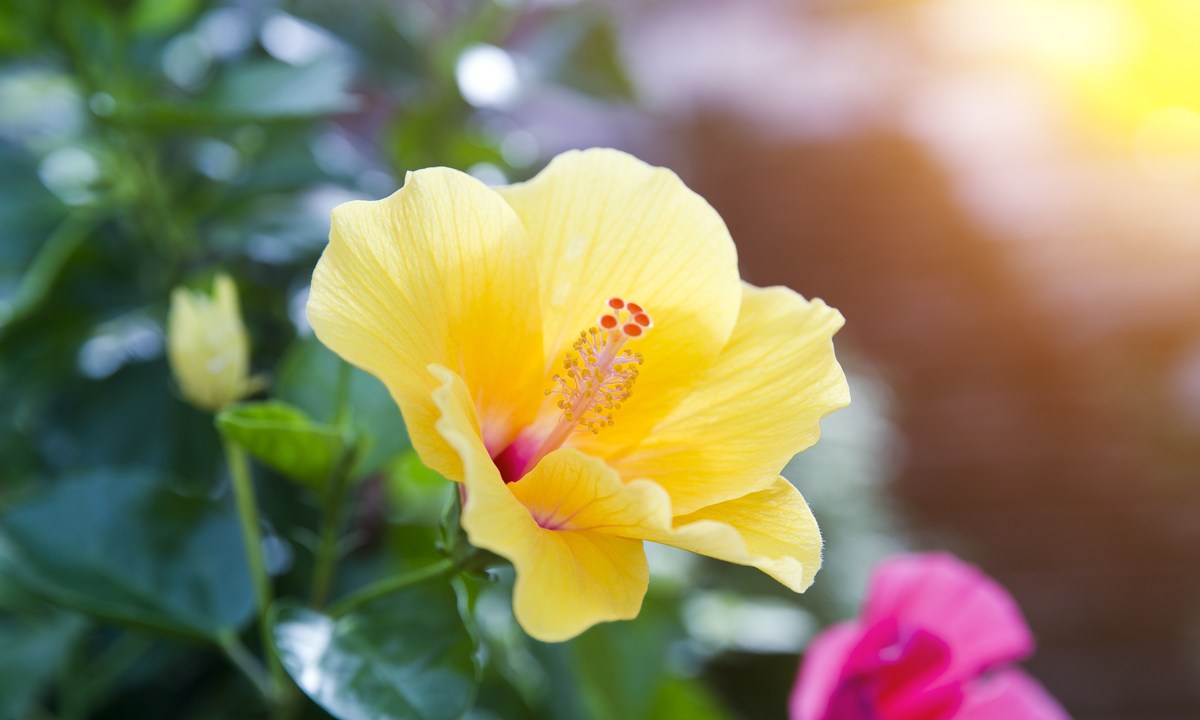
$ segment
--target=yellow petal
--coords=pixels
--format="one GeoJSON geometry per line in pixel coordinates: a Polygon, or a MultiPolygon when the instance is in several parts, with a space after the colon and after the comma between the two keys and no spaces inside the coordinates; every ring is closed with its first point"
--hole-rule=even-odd
{"type": "Polygon", "coordinates": [[[668,536],[648,538],[732,563],[757,567],[797,593],[810,587],[821,564],[822,539],[816,521],[799,491],[785,478],[777,477],[768,488],[675,518],[675,528],[668,536]]]}
{"type": "Polygon", "coordinates": [[[641,304],[653,318],[654,328],[630,347],[646,356],[633,395],[616,415],[616,424],[593,440],[586,434],[576,434],[570,442],[597,455],[636,442],[680,400],[685,390],[719,353],[734,328],[741,296],[735,248],[723,222],[714,209],[668,169],[655,168],[619,151],[597,149],[561,154],[531,181],[498,190],[519,214],[536,252],[548,376],[552,373],[579,332],[595,324],[608,298],[616,296],[641,304]]]}
{"type": "Polygon", "coordinates": [[[672,519],[667,491],[651,481],[637,480],[623,483],[614,470],[602,461],[571,449],[564,449],[547,456],[528,476],[508,488],[543,526],[655,541],[737,564],[757,567],[797,593],[808,588],[821,564],[822,539],[815,519],[799,491],[787,479],[777,476],[767,488],[672,519]]]}
{"type": "Polygon", "coordinates": [[[544,381],[537,285],[529,244],[517,216],[498,195],[470,176],[442,167],[410,173],[402,190],[379,202],[350,202],[334,209],[329,243],[314,272],[308,307],[308,319],[321,341],[344,358],[381,379],[402,410],[413,443],[425,463],[448,478],[461,479],[461,463],[433,428],[438,415],[431,398],[435,385],[426,367],[434,363],[453,368],[463,377],[482,423],[488,446],[503,447],[517,430],[533,419],[542,401],[544,381]]]}
{"type": "Polygon", "coordinates": [[[562,530],[584,530],[607,534],[638,537],[643,527],[671,527],[670,499],[661,487],[649,481],[641,480],[623,482],[616,472],[601,459],[587,455],[573,448],[563,448],[550,453],[523,479],[508,486],[512,495],[524,505],[542,528],[562,530]]]}
{"type": "Polygon", "coordinates": [[[727,346],[694,391],[671,414],[647,434],[640,446],[628,456],[608,459],[622,476],[653,479],[668,491],[677,515],[770,486],[790,458],[819,439],[819,419],[849,402],[848,385],[833,352],[832,336],[843,324],[842,316],[819,300],[807,301],[792,291],[781,287],[762,289],[745,284],[740,316],[727,346]]]}
{"type": "Polygon", "coordinates": [[[463,523],[471,534],[471,541],[477,546],[507,555],[501,548],[523,549],[532,542],[531,536],[539,528],[528,511],[514,498],[502,479],[481,439],[475,406],[469,390],[461,377],[443,366],[431,365],[428,371],[437,386],[431,397],[440,415],[436,423],[436,431],[460,458],[468,500],[463,512],[463,523]]]}
{"type": "Polygon", "coordinates": [[[547,456],[529,475],[514,485],[506,486],[480,439],[470,394],[461,378],[444,367],[431,366],[430,371],[441,385],[432,395],[442,414],[436,426],[449,445],[461,455],[467,494],[461,521],[472,544],[509,558],[517,572],[513,603],[515,618],[532,637],[549,642],[570,639],[598,622],[636,617],[648,583],[648,570],[641,541],[604,532],[605,527],[584,527],[584,523],[603,526],[605,518],[615,517],[623,522],[620,510],[643,512],[637,502],[604,497],[604,493],[625,488],[615,474],[600,475],[603,466],[574,451],[562,450],[547,456]],[[550,503],[556,490],[561,493],[563,506],[557,509],[567,521],[558,529],[542,528],[520,498],[530,500],[542,511],[555,511],[550,503]],[[584,491],[573,486],[574,480],[584,480],[584,491]],[[512,491],[528,483],[519,496],[512,491]],[[588,488],[602,495],[590,498],[588,488]]]}
{"type": "Polygon", "coordinates": [[[643,543],[639,540],[593,532],[543,530],[538,536],[538,544],[520,557],[512,558],[517,575],[514,588],[513,609],[516,619],[530,636],[546,642],[568,641],[599,622],[632,619],[638,615],[648,585],[649,573],[643,543]]]}

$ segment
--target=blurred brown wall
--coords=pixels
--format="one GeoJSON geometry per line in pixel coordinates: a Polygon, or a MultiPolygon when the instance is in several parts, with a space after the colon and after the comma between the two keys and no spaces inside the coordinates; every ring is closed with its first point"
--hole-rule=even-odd
{"type": "Polygon", "coordinates": [[[904,139],[880,136],[810,144],[769,143],[717,118],[706,118],[684,132],[692,186],[720,210],[738,244],[745,277],[758,285],[785,284],[840,308],[848,319],[839,345],[880,368],[895,392],[897,418],[907,453],[896,492],[919,545],[948,547],[979,563],[1015,593],[1041,643],[1030,668],[1078,718],[1160,720],[1200,717],[1200,684],[1196,670],[1200,644],[1200,438],[1171,422],[1174,410],[1162,381],[1176,347],[1197,337],[1200,310],[1182,311],[1177,318],[1080,344],[1063,337],[1012,270],[1002,245],[976,227],[955,202],[942,172],[919,149],[904,139]]]}

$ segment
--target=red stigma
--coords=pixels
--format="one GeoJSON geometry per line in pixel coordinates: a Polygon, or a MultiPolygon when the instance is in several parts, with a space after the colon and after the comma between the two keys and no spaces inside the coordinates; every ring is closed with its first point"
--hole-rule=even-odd
{"type": "Polygon", "coordinates": [[[634,315],[639,314],[644,312],[643,308],[639,305],[635,303],[628,303],[626,307],[629,313],[634,315]]]}
{"type": "Polygon", "coordinates": [[[599,320],[599,324],[606,329],[611,330],[617,327],[618,321],[616,317],[612,315],[604,315],[599,320]]]}
{"type": "Polygon", "coordinates": [[[624,334],[630,337],[637,337],[641,335],[643,331],[642,327],[633,323],[629,323],[623,326],[622,331],[624,334]]]}
{"type": "Polygon", "coordinates": [[[625,307],[625,302],[621,298],[617,297],[613,297],[607,303],[609,307],[615,310],[619,310],[625,307]]]}
{"type": "Polygon", "coordinates": [[[636,314],[633,318],[634,322],[643,327],[647,328],[651,325],[651,321],[649,317],[646,313],[642,312],[636,314]]]}

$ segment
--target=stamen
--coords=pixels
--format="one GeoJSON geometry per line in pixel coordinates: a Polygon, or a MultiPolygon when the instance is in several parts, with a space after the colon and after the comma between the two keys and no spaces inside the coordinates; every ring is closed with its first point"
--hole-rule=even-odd
{"type": "MultiPolygon", "coordinates": [[[[575,427],[583,427],[595,433],[614,423],[612,412],[628,399],[638,375],[641,356],[624,347],[628,341],[643,334],[643,327],[635,322],[620,322],[628,314],[619,310],[614,314],[605,314],[598,319],[599,328],[593,327],[581,333],[564,359],[562,365],[564,372],[551,377],[556,386],[546,393],[560,395],[557,405],[562,411],[568,432],[575,427]]],[[[622,302],[618,297],[608,302],[609,307],[622,302]]]]}
{"type": "Polygon", "coordinates": [[[562,362],[562,372],[550,378],[556,386],[546,391],[546,395],[558,395],[557,406],[563,413],[558,423],[533,454],[518,477],[551,451],[560,447],[574,429],[582,428],[594,433],[614,424],[614,414],[631,395],[643,357],[625,346],[631,340],[643,336],[653,325],[651,318],[641,306],[614,296],[605,305],[612,311],[600,316],[596,325],[581,332],[562,362]]]}

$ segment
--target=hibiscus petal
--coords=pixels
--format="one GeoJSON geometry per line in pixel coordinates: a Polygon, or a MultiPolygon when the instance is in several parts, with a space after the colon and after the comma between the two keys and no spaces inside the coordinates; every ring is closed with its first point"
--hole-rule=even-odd
{"type": "Polygon", "coordinates": [[[465,381],[479,413],[489,446],[502,447],[516,430],[533,419],[543,399],[544,376],[537,285],[529,244],[519,219],[498,195],[466,174],[442,167],[410,173],[403,188],[383,201],[346,203],[334,210],[330,241],[314,272],[308,306],[308,318],[320,340],[344,358],[382,380],[402,410],[413,442],[425,463],[449,478],[461,479],[461,463],[433,428],[438,415],[430,396],[435,386],[425,367],[434,363],[455,368],[465,381]]]}
{"type": "Polygon", "coordinates": [[[646,477],[658,482],[669,491],[676,513],[684,513],[770,486],[790,458],[819,439],[819,419],[850,402],[846,379],[834,355],[832,337],[843,324],[842,315],[819,300],[808,301],[785,287],[761,289],[744,284],[741,311],[728,344],[693,392],[626,457],[614,457],[609,460],[623,477],[646,477]]]}
{"type": "Polygon", "coordinates": [[[948,554],[930,553],[896,557],[882,563],[872,576],[864,617],[865,622],[872,623],[895,617],[904,626],[926,629],[940,637],[952,648],[952,662],[946,673],[946,680],[964,680],[975,676],[987,669],[1026,657],[1033,650],[1033,639],[1016,603],[1004,589],[977,569],[948,554]]]}
{"type": "MultiPolygon", "coordinates": [[[[535,469],[518,483],[506,486],[480,439],[469,393],[461,378],[447,369],[435,366],[429,369],[442,385],[432,395],[442,414],[436,428],[461,456],[467,492],[461,521],[473,545],[507,557],[517,570],[512,609],[519,623],[532,637],[549,642],[570,639],[598,622],[636,617],[648,585],[648,568],[641,541],[612,534],[618,527],[637,522],[647,512],[636,487],[631,495],[613,473],[597,461],[572,450],[561,450],[546,457],[535,469]]],[[[659,502],[667,503],[665,493],[644,483],[641,489],[659,493],[659,502]]],[[[665,505],[654,514],[670,517],[665,505]]]]}
{"type": "Polygon", "coordinates": [[[1068,713],[1033,679],[1020,670],[1008,670],[990,676],[968,685],[964,704],[953,720],[1070,720],[1068,713]]]}
{"type": "Polygon", "coordinates": [[[949,648],[933,634],[923,631],[905,634],[894,620],[888,620],[867,627],[857,622],[838,625],[819,634],[805,653],[805,663],[792,694],[792,720],[869,720],[876,717],[894,720],[950,720],[961,705],[963,694],[959,684],[931,685],[949,659],[949,648]]]}
{"type": "Polygon", "coordinates": [[[962,703],[963,692],[959,683],[939,683],[951,661],[951,651],[948,645],[934,633],[921,629],[899,632],[900,628],[893,624],[890,639],[885,647],[875,648],[874,667],[869,673],[875,696],[875,709],[880,717],[917,720],[950,720],[962,703]]]}
{"type": "Polygon", "coordinates": [[[538,536],[539,543],[521,556],[512,558],[517,574],[512,608],[518,621],[530,636],[545,642],[567,641],[600,622],[632,619],[638,615],[648,585],[649,571],[643,545],[640,541],[595,532],[543,530],[538,536]]]}
{"type": "Polygon", "coordinates": [[[756,567],[794,591],[801,592],[810,586],[821,563],[822,540],[816,521],[798,490],[786,478],[778,477],[770,487],[738,498],[713,505],[674,519],[674,528],[669,531],[649,532],[643,537],[729,562],[756,567]]]}
{"type": "Polygon", "coordinates": [[[540,526],[548,529],[585,530],[617,535],[638,537],[644,528],[669,528],[671,523],[670,499],[662,488],[649,481],[637,480],[626,483],[602,460],[570,448],[564,448],[549,454],[523,479],[508,486],[509,490],[529,511],[540,526]]]}
{"type": "Polygon", "coordinates": [[[616,424],[595,438],[579,433],[570,442],[597,456],[636,442],[683,397],[687,389],[719,354],[735,324],[741,299],[735,247],[722,220],[708,203],[686,187],[672,171],[651,166],[619,151],[595,149],[561,154],[531,181],[497,190],[521,217],[534,247],[539,279],[547,375],[551,374],[580,331],[596,324],[608,298],[617,296],[642,305],[653,318],[654,327],[631,346],[646,357],[635,390],[616,417],[616,424]]]}
{"type": "Polygon", "coordinates": [[[858,623],[848,622],[831,627],[818,635],[805,651],[803,662],[790,698],[790,720],[824,720],[830,703],[839,687],[849,657],[863,637],[863,629],[858,623]]]}
{"type": "Polygon", "coordinates": [[[623,481],[604,461],[572,449],[562,449],[548,455],[523,479],[508,486],[512,494],[523,504],[543,527],[586,531],[655,541],[735,563],[756,567],[797,592],[809,587],[821,563],[821,536],[814,517],[799,492],[785,478],[779,478],[770,488],[672,519],[669,495],[658,485],[650,480],[623,481]]]}

